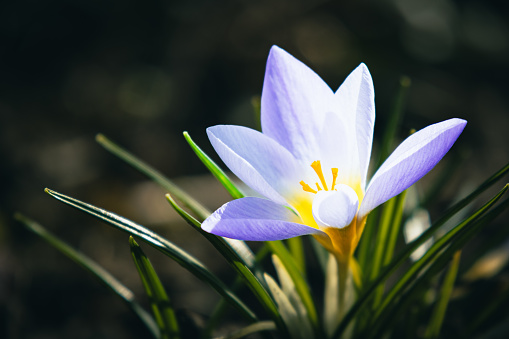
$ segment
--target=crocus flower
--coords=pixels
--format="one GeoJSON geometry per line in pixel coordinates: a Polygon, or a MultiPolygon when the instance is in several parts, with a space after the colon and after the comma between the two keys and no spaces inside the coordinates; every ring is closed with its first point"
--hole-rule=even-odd
{"type": "Polygon", "coordinates": [[[240,126],[220,125],[208,128],[207,132],[214,149],[232,172],[262,197],[247,197],[227,202],[203,222],[202,227],[205,231],[224,237],[255,241],[278,240],[309,234],[313,236],[340,261],[347,265],[359,241],[369,212],[379,205],[411,186],[433,168],[449,150],[467,124],[465,120],[455,118],[431,125],[413,134],[403,141],[376,172],[367,185],[367,175],[372,145],[375,111],[372,79],[366,65],[360,64],[335,92],[312,70],[279,47],[273,46],[268,58],[261,100],[261,114],[262,132],[240,126]]]}

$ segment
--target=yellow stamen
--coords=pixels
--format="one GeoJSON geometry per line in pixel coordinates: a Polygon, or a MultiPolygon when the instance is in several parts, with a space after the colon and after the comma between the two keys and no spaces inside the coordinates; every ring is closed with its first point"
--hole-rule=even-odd
{"type": "MultiPolygon", "coordinates": [[[[320,160],[315,160],[311,165],[311,166],[319,178],[322,186],[317,181],[316,186],[317,189],[312,188],[307,184],[303,181],[300,182],[302,189],[306,192],[315,193],[315,194],[319,191],[323,190],[327,191],[329,190],[327,185],[323,174],[320,160]]],[[[331,190],[335,190],[336,185],[339,172],[337,168],[331,168],[332,174],[332,183],[331,190]]]]}
{"type": "Polygon", "coordinates": [[[338,174],[338,168],[331,168],[333,178],[331,190],[335,190],[334,189],[336,183],[336,181],[338,174]]]}
{"type": "Polygon", "coordinates": [[[314,193],[315,193],[316,195],[317,191],[313,189],[307,184],[303,181],[301,181],[300,184],[302,185],[302,189],[307,192],[314,193]]]}
{"type": "Polygon", "coordinates": [[[328,191],[327,185],[322,171],[320,160],[319,160],[312,162],[311,166],[314,170],[318,176],[326,192],[327,191],[328,191]]]}

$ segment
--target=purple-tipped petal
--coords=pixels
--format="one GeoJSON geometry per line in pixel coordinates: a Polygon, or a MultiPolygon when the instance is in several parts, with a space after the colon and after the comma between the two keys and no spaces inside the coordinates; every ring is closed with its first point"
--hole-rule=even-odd
{"type": "Polygon", "coordinates": [[[415,133],[404,140],[382,165],[374,175],[367,189],[359,211],[359,220],[376,207],[384,202],[400,193],[412,185],[430,171],[442,158],[452,146],[463,130],[467,122],[464,120],[455,118],[431,125],[415,133]]]}
{"type": "Polygon", "coordinates": [[[312,210],[313,216],[318,225],[325,227],[343,228],[351,223],[357,212],[359,201],[356,193],[353,189],[346,185],[337,185],[337,191],[322,191],[318,192],[313,202],[312,210]]]}
{"type": "Polygon", "coordinates": [[[261,120],[263,133],[274,139],[286,148],[298,159],[310,164],[319,149],[319,141],[321,128],[324,122],[325,114],[333,110],[335,105],[334,94],[328,85],[314,72],[301,62],[277,46],[273,46],[268,57],[261,100],[261,120]]]}
{"type": "Polygon", "coordinates": [[[367,67],[365,64],[361,64],[347,79],[338,91],[337,95],[341,97],[341,102],[351,102],[351,104],[356,106],[355,117],[355,125],[359,158],[359,164],[361,176],[361,186],[365,188],[366,179],[370,158],[373,139],[373,134],[375,118],[374,90],[371,76],[367,67]],[[350,99],[347,95],[351,95],[350,99]],[[352,100],[356,97],[356,101],[352,100]],[[342,96],[345,96],[343,100],[342,96]]]}
{"type": "Polygon", "coordinates": [[[246,197],[229,202],[225,204],[217,210],[202,223],[202,229],[208,232],[221,236],[235,239],[253,241],[269,241],[286,239],[302,235],[310,234],[325,235],[325,233],[317,229],[293,222],[292,220],[296,221],[299,218],[289,209],[265,199],[252,197],[246,197]]]}
{"type": "Polygon", "coordinates": [[[284,196],[291,193],[291,188],[300,189],[299,181],[303,180],[296,174],[300,167],[296,162],[291,153],[272,139],[257,131],[245,127],[228,125],[221,125],[208,128],[207,133],[214,148],[223,161],[233,173],[254,190],[277,203],[288,205],[284,196]]]}
{"type": "MultiPolygon", "coordinates": [[[[365,64],[360,64],[346,79],[335,94],[336,107],[335,118],[340,122],[335,124],[333,119],[328,116],[323,128],[331,134],[337,134],[332,140],[336,139],[333,145],[332,152],[328,152],[328,158],[339,159],[341,164],[336,167],[342,167],[339,172],[344,176],[351,177],[360,182],[361,188],[365,187],[367,173],[371,152],[375,117],[374,92],[371,76],[368,69],[365,64]],[[346,147],[347,152],[339,152],[340,147],[346,147]]],[[[349,184],[349,180],[344,182],[349,184]]]]}

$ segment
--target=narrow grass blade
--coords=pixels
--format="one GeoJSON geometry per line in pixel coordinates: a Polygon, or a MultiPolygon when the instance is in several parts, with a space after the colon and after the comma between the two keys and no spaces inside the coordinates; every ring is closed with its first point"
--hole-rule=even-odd
{"type": "Polygon", "coordinates": [[[298,320],[297,324],[293,325],[286,322],[287,326],[295,326],[299,331],[301,337],[307,339],[313,339],[313,332],[306,309],[301,299],[296,290],[294,282],[281,261],[276,255],[272,255],[273,264],[276,270],[281,289],[294,309],[297,314],[298,320]]]}
{"type": "MultiPolygon", "coordinates": [[[[377,251],[384,250],[386,243],[386,239],[388,232],[389,223],[394,207],[394,198],[384,204],[381,219],[381,226],[377,228],[375,232],[375,224],[378,219],[380,208],[373,211],[368,219],[363,239],[359,245],[358,256],[358,261],[366,279],[372,279],[378,275],[381,264],[382,256],[375,256],[375,262],[367,259],[372,258],[369,254],[374,245],[377,251]],[[377,233],[377,241],[373,244],[374,234],[377,233]]],[[[378,161],[375,168],[379,168],[389,155],[393,149],[394,141],[397,135],[405,104],[408,91],[411,85],[411,80],[406,76],[402,76],[399,81],[399,87],[394,99],[393,106],[391,110],[388,123],[384,130],[378,161]]]]}
{"type": "Polygon", "coordinates": [[[290,251],[295,260],[295,262],[297,266],[301,272],[303,276],[306,276],[306,271],[305,258],[302,240],[304,238],[300,237],[295,237],[287,240],[287,243],[290,251]]]}
{"type": "Polygon", "coordinates": [[[15,213],[14,218],[25,226],[30,230],[42,238],[52,246],[85,269],[102,282],[108,288],[126,302],[127,304],[148,329],[154,338],[159,338],[159,330],[157,325],[153,318],[135,301],[133,292],[131,291],[101,266],[83,254],[79,252],[51,233],[38,223],[19,213],[15,213]]]}
{"type": "Polygon", "coordinates": [[[485,181],[475,190],[472,193],[449,208],[434,224],[438,224],[442,225],[455,214],[469,204],[476,198],[499,180],[509,172],[509,163],[505,165],[485,181]]]}
{"type": "Polygon", "coordinates": [[[492,234],[489,235],[485,241],[473,251],[469,252],[469,256],[464,260],[462,262],[460,269],[459,275],[466,279],[465,274],[470,274],[466,271],[470,271],[475,264],[476,265],[480,264],[479,260],[483,260],[488,253],[491,252],[497,251],[496,249],[502,246],[504,242],[506,242],[509,237],[509,227],[501,227],[492,234]]]}
{"type": "Polygon", "coordinates": [[[371,271],[371,280],[374,280],[378,275],[382,266],[385,251],[388,237],[389,236],[391,223],[396,202],[396,196],[388,201],[383,205],[383,209],[380,224],[378,228],[378,234],[374,254],[372,259],[373,263],[371,271]]]}
{"type": "Polygon", "coordinates": [[[251,251],[244,242],[225,238],[218,237],[214,235],[201,230],[201,225],[198,221],[181,209],[168,194],[167,199],[180,215],[192,226],[198,229],[200,233],[208,239],[212,244],[224,257],[227,261],[237,272],[258,299],[267,312],[268,312],[277,324],[283,326],[276,306],[265,288],[250,269],[255,269],[255,257],[251,251]]]}
{"type": "MultiPolygon", "coordinates": [[[[402,216],[407,189],[405,191],[390,200],[384,206],[382,217],[382,221],[380,233],[386,236],[382,239],[380,239],[381,244],[378,244],[377,249],[382,246],[383,250],[375,252],[375,259],[379,255],[379,259],[375,260],[376,264],[373,269],[372,274],[373,281],[379,274],[380,268],[388,265],[393,256],[395,247],[401,224],[402,216]],[[377,266],[381,264],[383,266],[377,266]]],[[[373,309],[376,309],[381,301],[385,286],[385,283],[381,283],[377,289],[373,303],[373,309]]]]}
{"type": "MultiPolygon", "coordinates": [[[[333,338],[339,338],[350,322],[356,317],[359,312],[363,310],[367,303],[373,295],[380,283],[384,282],[406,259],[440,227],[447,219],[442,217],[438,222],[434,224],[424,233],[418,238],[406,246],[402,253],[392,260],[388,266],[384,268],[378,277],[367,287],[347,314],[333,336],[333,338]]],[[[503,189],[488,202],[474,213],[472,216],[452,230],[448,233],[451,233],[447,239],[443,237],[435,244],[435,252],[439,247],[446,246],[452,240],[452,236],[460,229],[471,224],[475,219],[484,213],[498,201],[507,190],[508,184],[503,189]]],[[[418,270],[414,263],[412,272],[407,272],[407,274],[415,274],[418,270]]],[[[403,284],[398,283],[392,288],[395,289],[398,284],[400,289],[403,284]]],[[[418,261],[419,265],[424,266],[424,261],[418,261]]],[[[383,303],[390,301],[388,295],[383,303]]],[[[431,257],[424,255],[421,259],[425,258],[429,259],[431,257]]],[[[379,314],[382,307],[377,310],[379,314]]],[[[410,279],[408,275],[405,279],[410,279]]]]}
{"type": "Polygon", "coordinates": [[[461,251],[457,251],[454,255],[452,260],[451,265],[443,281],[438,300],[432,313],[432,317],[426,333],[426,338],[436,338],[439,336],[440,332],[446,312],[456,278],[460,261],[461,255],[461,251]]]}
{"type": "Polygon", "coordinates": [[[170,194],[166,194],[166,198],[170,204],[181,217],[190,225],[199,231],[201,235],[205,237],[219,252],[225,256],[229,255],[232,250],[239,258],[232,258],[235,260],[240,259],[247,266],[251,269],[253,269],[255,264],[255,258],[254,254],[244,241],[219,237],[210,233],[206,232],[201,229],[201,223],[180,207],[172,197],[170,194]]]}
{"type": "Polygon", "coordinates": [[[135,235],[175,261],[191,273],[200,279],[206,282],[210,285],[245,317],[252,321],[257,321],[256,315],[212,273],[199,261],[166,239],[144,227],[116,214],[48,189],[44,190],[53,197],[69,205],[94,216],[104,221],[118,229],[131,235],[135,235]]]}
{"type": "MultiPolygon", "coordinates": [[[[425,242],[442,226],[453,216],[458,212],[469,204],[476,198],[503,177],[509,172],[509,162],[491,176],[469,195],[452,206],[437,220],[433,223],[431,227],[425,231],[422,235],[407,246],[404,252],[399,255],[397,259],[392,262],[402,262],[416,249],[425,242]]],[[[361,256],[362,252],[359,252],[359,263],[364,270],[367,263],[362,266],[361,256]]],[[[368,222],[369,224],[372,217],[373,211],[368,218],[368,222]]],[[[369,241],[361,239],[360,247],[363,245],[363,241],[369,241]]],[[[369,225],[367,223],[365,230],[367,230],[369,225]]],[[[364,234],[362,238],[366,239],[366,234],[364,234]]]]}
{"type": "Polygon", "coordinates": [[[430,263],[434,258],[438,254],[453,240],[456,234],[466,227],[470,225],[493,206],[505,193],[509,187],[507,184],[499,193],[473,214],[443,236],[435,241],[433,245],[418,261],[413,264],[388,293],[381,306],[375,313],[375,317],[379,316],[383,311],[383,310],[405,287],[407,283],[417,276],[421,269],[430,263]]]}
{"type": "MultiPolygon", "coordinates": [[[[201,335],[201,339],[208,339],[212,337],[212,333],[216,328],[225,314],[227,310],[228,304],[223,297],[216,306],[210,315],[208,320],[202,331],[201,335]]],[[[237,276],[233,284],[232,289],[233,291],[237,291],[241,287],[243,282],[241,278],[237,276]]]]}
{"type": "Polygon", "coordinates": [[[300,339],[300,338],[305,339],[300,336],[299,323],[300,320],[297,312],[291,303],[288,298],[272,277],[265,272],[264,277],[267,285],[273,297],[277,304],[281,316],[285,323],[291,338],[300,339]]]}
{"type": "Polygon", "coordinates": [[[397,196],[396,201],[395,207],[392,219],[392,223],[391,227],[388,241],[384,255],[383,265],[384,267],[389,264],[393,257],[398,237],[401,228],[403,216],[406,197],[408,190],[406,190],[397,196]]]}
{"type": "Polygon", "coordinates": [[[372,266],[372,257],[371,253],[375,245],[375,241],[377,237],[377,233],[376,231],[379,220],[379,216],[382,206],[380,206],[371,211],[367,219],[367,220],[358,248],[356,252],[356,256],[364,278],[362,286],[367,286],[367,283],[371,276],[370,274],[372,266]]]}
{"type": "MultiPolygon", "coordinates": [[[[227,305],[228,305],[224,299],[221,299],[217,306],[214,309],[202,333],[202,339],[207,339],[211,337],[212,330],[217,327],[226,310],[227,305]]],[[[264,260],[266,256],[270,254],[270,250],[267,244],[264,244],[258,251],[255,257],[255,264],[257,265],[264,260]]],[[[233,292],[238,290],[242,283],[242,279],[237,275],[232,288],[233,292]]],[[[258,277],[259,280],[263,279],[263,273],[258,277]]]]}
{"type": "Polygon", "coordinates": [[[160,330],[161,335],[161,339],[180,339],[180,334],[179,327],[175,313],[165,290],[158,276],[149,260],[136,242],[132,236],[129,236],[129,242],[132,256],[148,297],[150,301],[153,313],[160,330]]]}
{"type": "MultiPolygon", "coordinates": [[[[457,226],[437,241],[420,260],[416,262],[394,287],[389,292],[383,303],[374,316],[372,323],[369,328],[372,337],[376,337],[379,333],[383,333],[390,323],[394,322],[394,319],[389,319],[389,314],[396,316],[396,312],[402,312],[405,305],[409,305],[419,293],[419,289],[428,282],[445,267],[456,251],[462,248],[487,222],[493,219],[493,211],[497,216],[507,205],[508,200],[498,206],[491,212],[483,217],[478,218],[499,200],[503,193],[500,193],[492,199],[473,215],[457,226]],[[398,297],[403,294],[400,300],[398,297]],[[406,281],[401,284],[401,280],[406,281]]],[[[505,192],[509,186],[507,184],[501,192],[505,192]]]]}
{"type": "Polygon", "coordinates": [[[444,187],[456,175],[458,170],[464,165],[465,155],[464,157],[464,152],[456,152],[452,154],[452,159],[447,159],[450,160],[446,162],[446,167],[439,172],[438,178],[434,181],[429,189],[427,189],[422,199],[421,207],[428,208],[439,196],[441,194],[444,187]]]}
{"type": "Polygon", "coordinates": [[[225,188],[229,192],[233,199],[241,198],[245,196],[236,186],[231,180],[217,164],[206,154],[196,144],[189,135],[188,132],[183,132],[184,137],[192,149],[198,157],[202,162],[216,178],[225,188]]]}
{"type": "Polygon", "coordinates": [[[325,332],[329,338],[334,332],[338,325],[341,311],[340,309],[339,282],[338,264],[335,258],[332,254],[329,254],[326,273],[324,295],[323,321],[325,332]]]}
{"type": "Polygon", "coordinates": [[[400,123],[403,112],[408,91],[411,85],[411,79],[405,76],[401,76],[399,83],[399,88],[394,100],[393,105],[387,126],[386,126],[382,141],[380,152],[380,155],[377,168],[382,164],[392,151],[393,145],[400,123]]]}
{"type": "Polygon", "coordinates": [[[266,242],[270,247],[273,253],[279,257],[294,283],[297,291],[305,307],[317,338],[323,337],[323,333],[321,333],[321,328],[315,306],[309,290],[309,285],[305,280],[300,271],[292,255],[281,241],[269,241],[271,242],[266,242]]]}
{"type": "Polygon", "coordinates": [[[277,329],[275,324],[271,321],[259,321],[261,322],[254,323],[229,335],[216,338],[217,339],[238,339],[246,337],[251,334],[252,334],[263,331],[272,331],[277,329]]]}
{"type": "Polygon", "coordinates": [[[96,134],[96,141],[107,150],[121,159],[151,179],[178,199],[187,207],[200,218],[203,220],[207,218],[211,213],[201,204],[172,182],[172,181],[140,159],[130,153],[101,134],[96,134]]]}
{"type": "Polygon", "coordinates": [[[424,243],[442,226],[453,216],[458,212],[469,204],[482,193],[489,188],[509,172],[509,163],[508,163],[492,175],[470,194],[446,210],[442,216],[437,220],[420,236],[412,242],[408,244],[404,252],[399,255],[397,260],[404,260],[415,250],[424,243]]]}
{"type": "MultiPolygon", "coordinates": [[[[376,281],[383,281],[402,263],[418,248],[423,244],[442,226],[453,216],[499,180],[509,172],[509,163],[508,163],[482,183],[479,187],[466,197],[451,207],[420,236],[408,245],[405,249],[396,259],[392,261],[390,267],[381,274],[379,276],[376,281]]],[[[364,266],[360,266],[364,269],[368,269],[365,267],[369,265],[367,260],[366,262],[368,245],[363,247],[367,251],[363,252],[359,252],[359,264],[361,264],[361,255],[364,253],[365,261],[364,266]]],[[[365,231],[374,225],[370,223],[373,211],[368,218],[368,223],[366,226],[365,231]]],[[[365,241],[367,245],[370,239],[366,239],[366,233],[364,235],[360,245],[361,247],[365,241]]],[[[362,286],[373,286],[373,284],[366,284],[362,286]]],[[[378,210],[376,208],[374,212],[378,210]]],[[[366,294],[368,293],[366,289],[366,294]]]]}
{"type": "Polygon", "coordinates": [[[327,270],[327,269],[329,254],[329,253],[315,238],[311,237],[309,237],[310,242],[315,254],[321,269],[325,274],[327,270]]]}
{"type": "Polygon", "coordinates": [[[467,225],[456,234],[446,249],[437,256],[416,280],[406,291],[404,295],[396,302],[392,303],[384,310],[380,312],[380,316],[373,321],[368,329],[368,333],[365,333],[363,337],[368,338],[376,338],[381,336],[387,329],[392,327],[402,313],[415,302],[416,297],[421,295],[431,280],[435,276],[445,267],[456,252],[462,248],[469,241],[486,225],[491,222],[503,212],[509,205],[509,199],[507,199],[484,215],[467,225]]]}

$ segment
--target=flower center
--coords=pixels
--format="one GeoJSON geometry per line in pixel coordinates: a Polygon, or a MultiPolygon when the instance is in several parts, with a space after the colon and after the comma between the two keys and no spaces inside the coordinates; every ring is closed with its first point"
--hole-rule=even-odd
{"type": "MultiPolygon", "coordinates": [[[[325,179],[322,171],[321,164],[319,160],[315,160],[311,165],[311,166],[317,175],[322,185],[324,190],[327,191],[329,190],[325,179]]],[[[317,192],[322,190],[322,186],[321,188],[318,182],[316,182],[316,184],[317,190],[316,190],[312,188],[306,183],[304,181],[300,181],[302,188],[305,192],[308,192],[316,194],[317,192]]],[[[331,191],[334,190],[335,185],[338,174],[338,168],[331,168],[332,174],[332,180],[331,191]]]]}

